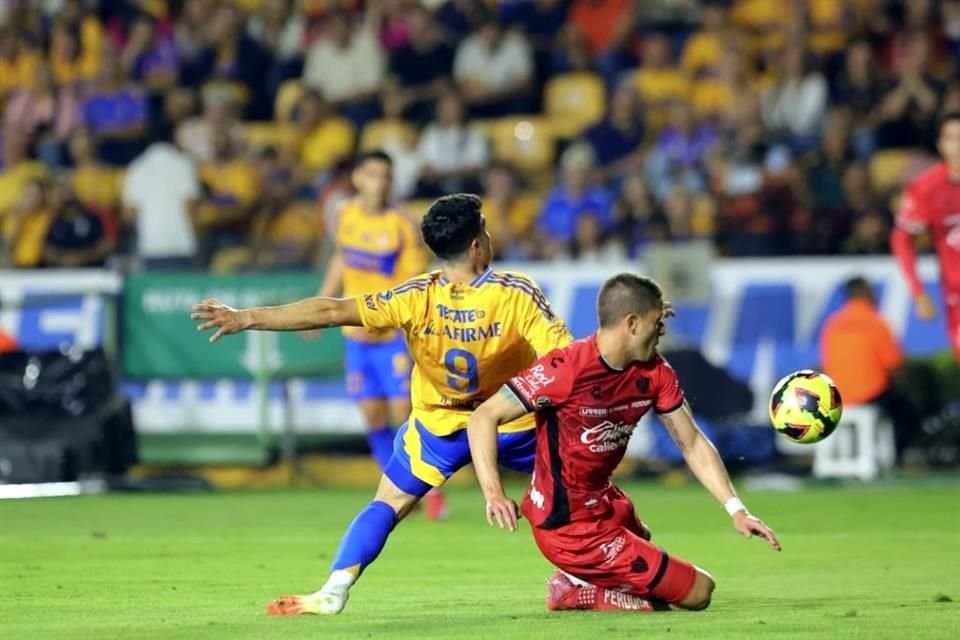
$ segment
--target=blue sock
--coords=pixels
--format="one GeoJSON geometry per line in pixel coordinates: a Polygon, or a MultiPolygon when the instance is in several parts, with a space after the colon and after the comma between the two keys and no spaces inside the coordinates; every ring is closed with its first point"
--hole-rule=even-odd
{"type": "Polygon", "coordinates": [[[396,513],[387,503],[380,501],[372,501],[354,519],[345,533],[333,562],[332,570],[347,570],[357,576],[379,555],[397,521],[396,513]]]}
{"type": "Polygon", "coordinates": [[[367,438],[369,447],[374,458],[380,466],[381,470],[385,469],[386,465],[393,453],[393,448],[394,434],[392,430],[389,426],[371,428],[367,433],[367,438]]]}

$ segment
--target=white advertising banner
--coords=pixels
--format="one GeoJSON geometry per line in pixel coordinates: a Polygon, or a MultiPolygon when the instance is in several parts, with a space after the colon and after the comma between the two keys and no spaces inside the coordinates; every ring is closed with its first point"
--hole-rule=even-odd
{"type": "MultiPolygon", "coordinates": [[[[756,400],[750,422],[764,424],[766,399],[775,380],[792,370],[819,365],[817,343],[823,322],[842,302],[842,286],[849,277],[861,275],[871,280],[877,288],[880,308],[910,355],[923,356],[948,348],[942,319],[927,323],[915,318],[907,289],[892,258],[755,259],[717,260],[710,270],[710,299],[700,302],[675,301],[678,314],[669,327],[673,343],[698,346],[707,358],[750,385],[756,400]]],[[[135,403],[138,429],[148,432],[195,431],[212,432],[242,432],[259,429],[266,417],[270,430],[279,431],[288,419],[299,432],[359,432],[362,428],[360,415],[349,400],[341,381],[296,380],[285,386],[274,380],[265,394],[249,381],[160,381],[127,384],[135,403]],[[260,401],[268,397],[266,408],[260,401]]],[[[511,265],[504,267],[525,272],[535,278],[547,294],[556,312],[564,317],[578,338],[596,330],[594,303],[599,286],[609,275],[622,271],[644,271],[636,262],[595,266],[539,264],[511,265]]],[[[939,301],[935,261],[928,258],[921,261],[921,277],[939,301]]],[[[676,297],[667,289],[668,300],[676,297]]]]}

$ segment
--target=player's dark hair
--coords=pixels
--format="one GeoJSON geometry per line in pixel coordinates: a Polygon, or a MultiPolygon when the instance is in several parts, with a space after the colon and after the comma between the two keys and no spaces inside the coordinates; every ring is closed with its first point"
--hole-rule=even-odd
{"type": "Polygon", "coordinates": [[[628,273],[620,273],[607,280],[600,289],[597,302],[598,316],[600,327],[607,328],[614,326],[629,314],[642,315],[662,305],[662,291],[658,283],[651,278],[628,273]]]}
{"type": "Polygon", "coordinates": [[[477,195],[459,193],[441,197],[431,205],[421,223],[421,229],[424,241],[438,258],[448,261],[460,258],[464,255],[472,243],[483,231],[485,226],[481,210],[481,200],[477,195]]]}
{"type": "Polygon", "coordinates": [[[392,159],[385,151],[378,149],[371,150],[362,152],[356,156],[353,167],[358,168],[368,161],[374,160],[384,162],[392,168],[393,164],[392,159]]]}
{"type": "Polygon", "coordinates": [[[847,300],[858,299],[868,299],[872,301],[874,297],[872,286],[865,278],[859,276],[850,279],[844,283],[844,292],[847,300]]]}
{"type": "Polygon", "coordinates": [[[938,134],[942,134],[945,125],[951,122],[960,122],[960,110],[952,110],[944,113],[940,116],[937,130],[938,134]]]}

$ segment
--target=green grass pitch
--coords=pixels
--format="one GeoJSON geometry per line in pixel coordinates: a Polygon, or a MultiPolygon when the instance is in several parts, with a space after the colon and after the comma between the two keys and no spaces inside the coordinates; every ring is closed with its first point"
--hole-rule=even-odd
{"type": "Polygon", "coordinates": [[[482,520],[482,500],[474,489],[451,490],[452,518],[435,524],[417,516],[400,526],[381,557],[354,590],[346,612],[338,617],[268,618],[261,612],[271,597],[313,590],[322,584],[340,534],[356,510],[370,497],[367,491],[330,489],[181,496],[138,495],[0,502],[0,637],[5,640],[134,639],[422,639],[697,638],[761,640],[767,638],[960,639],[960,492],[956,483],[839,488],[811,488],[795,493],[744,493],[745,501],[779,532],[785,551],[773,553],[759,540],[745,540],[735,533],[722,509],[700,488],[625,484],[661,546],[710,570],[719,583],[711,609],[701,613],[545,613],[543,601],[549,568],[536,549],[525,526],[515,535],[489,528],[482,520]]]}

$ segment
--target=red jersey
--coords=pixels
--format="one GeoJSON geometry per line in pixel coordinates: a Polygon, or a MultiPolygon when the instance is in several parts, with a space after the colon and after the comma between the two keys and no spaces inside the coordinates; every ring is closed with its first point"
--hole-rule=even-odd
{"type": "Polygon", "coordinates": [[[633,363],[624,370],[613,369],[603,360],[593,336],[547,354],[525,371],[506,382],[529,411],[536,411],[537,435],[534,475],[523,505],[524,514],[536,528],[554,529],[572,522],[596,519],[608,506],[604,504],[613,472],[623,457],[630,437],[638,421],[653,407],[658,413],[669,413],[681,407],[684,397],[675,372],[658,353],[647,362],[633,363]]]}
{"type": "Polygon", "coordinates": [[[904,251],[904,237],[898,241],[897,230],[913,235],[928,229],[939,258],[941,281],[948,304],[960,297],[960,182],[951,182],[945,163],[939,163],[914,179],[907,187],[896,221],[897,229],[894,234],[893,246],[909,283],[912,293],[916,296],[923,290],[916,273],[912,251],[904,251]]]}

